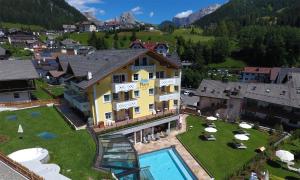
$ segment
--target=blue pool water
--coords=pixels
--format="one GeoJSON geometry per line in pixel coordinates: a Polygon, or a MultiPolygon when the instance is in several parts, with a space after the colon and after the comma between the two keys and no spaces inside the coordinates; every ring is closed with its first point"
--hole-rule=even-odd
{"type": "Polygon", "coordinates": [[[139,158],[140,166],[141,168],[145,167],[149,167],[149,169],[152,175],[155,180],[163,180],[167,179],[176,180],[192,180],[197,179],[191,171],[184,162],[180,156],[176,151],[175,149],[171,148],[166,148],[168,149],[164,149],[157,151],[140,155],[139,158]]]}

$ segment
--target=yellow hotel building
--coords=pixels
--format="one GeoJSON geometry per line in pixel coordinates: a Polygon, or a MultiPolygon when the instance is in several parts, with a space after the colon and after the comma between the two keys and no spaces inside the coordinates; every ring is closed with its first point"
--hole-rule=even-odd
{"type": "MultiPolygon", "coordinates": [[[[67,85],[67,90],[65,93],[65,99],[74,107],[90,118],[90,123],[96,127],[103,128],[115,125],[126,121],[141,120],[145,118],[157,117],[169,113],[177,114],[180,106],[180,96],[181,72],[179,58],[175,56],[163,56],[152,51],[144,49],[129,49],[125,50],[110,50],[96,51],[95,53],[85,56],[68,56],[60,57],[60,64],[65,66],[64,68],[67,74],[71,74],[73,78],[69,78],[67,85]],[[80,103],[73,99],[80,99],[80,103]]],[[[176,120],[179,120],[177,115],[176,120]]]]}

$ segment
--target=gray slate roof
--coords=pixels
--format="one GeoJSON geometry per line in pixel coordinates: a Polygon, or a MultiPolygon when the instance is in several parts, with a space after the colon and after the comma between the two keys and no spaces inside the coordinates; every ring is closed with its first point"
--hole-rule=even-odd
{"type": "Polygon", "coordinates": [[[289,82],[285,84],[277,84],[255,83],[251,83],[231,82],[227,83],[219,81],[213,80],[203,80],[197,90],[197,94],[200,96],[215,98],[223,99],[236,98],[246,98],[253,99],[270,103],[298,108],[300,108],[300,73],[293,73],[289,74],[291,78],[289,82]],[[225,92],[229,90],[230,92],[234,91],[238,92],[236,96],[231,94],[228,96],[225,92]]]}
{"type": "Polygon", "coordinates": [[[18,80],[35,79],[39,78],[39,77],[33,64],[32,61],[26,60],[4,60],[0,61],[0,81],[18,80]]]}
{"type": "MultiPolygon", "coordinates": [[[[124,50],[106,50],[96,51],[95,53],[84,56],[80,55],[72,56],[59,56],[60,62],[68,62],[68,66],[72,70],[75,77],[82,77],[87,75],[87,72],[92,72],[93,77],[90,81],[85,80],[79,83],[78,86],[83,89],[84,89],[100,80],[113,71],[127,64],[134,59],[135,59],[141,55],[145,54],[149,52],[150,54],[150,51],[146,49],[126,49],[124,50]]],[[[171,63],[177,66],[177,65],[169,59],[162,57],[162,58],[171,63]]]]}

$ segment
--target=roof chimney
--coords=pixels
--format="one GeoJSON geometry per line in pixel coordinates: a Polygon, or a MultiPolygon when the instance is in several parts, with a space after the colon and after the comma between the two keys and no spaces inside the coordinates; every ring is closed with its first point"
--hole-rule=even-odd
{"type": "Polygon", "coordinates": [[[87,76],[87,80],[91,80],[93,75],[92,76],[92,72],[88,71],[87,76]]]}

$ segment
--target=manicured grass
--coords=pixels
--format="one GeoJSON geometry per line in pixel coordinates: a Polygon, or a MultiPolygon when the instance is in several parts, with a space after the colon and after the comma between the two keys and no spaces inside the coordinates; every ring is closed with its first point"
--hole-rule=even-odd
{"type": "Polygon", "coordinates": [[[56,86],[48,86],[46,89],[53,95],[57,97],[63,95],[64,91],[64,87],[63,86],[59,86],[55,85],[56,86]]]}
{"type": "Polygon", "coordinates": [[[46,148],[50,153],[50,163],[57,163],[61,168],[61,173],[74,180],[101,179],[105,177],[109,177],[108,175],[94,170],[92,168],[93,160],[95,153],[95,144],[92,138],[86,130],[75,131],[71,129],[54,108],[43,107],[41,108],[36,108],[11,112],[4,112],[0,113],[0,135],[9,136],[9,141],[1,144],[0,141],[0,151],[6,154],[9,154],[19,149],[39,147],[46,148]],[[57,136],[55,139],[45,140],[36,135],[45,131],[53,133],[57,136]],[[20,123],[24,129],[23,139],[18,138],[17,130],[20,123]],[[6,120],[6,116],[10,115],[17,115],[17,121],[12,121],[6,120]],[[41,116],[35,117],[31,117],[31,112],[39,112],[41,116]]]}
{"type": "Polygon", "coordinates": [[[53,99],[47,92],[42,89],[42,87],[47,87],[47,83],[46,83],[41,80],[36,80],[35,82],[36,86],[36,90],[32,92],[33,96],[37,98],[39,100],[44,100],[53,99]]]}
{"type": "Polygon", "coordinates": [[[203,125],[205,121],[202,118],[194,116],[189,116],[187,119],[187,128],[194,126],[185,133],[178,136],[178,137],[189,150],[193,154],[197,160],[201,162],[204,166],[215,178],[220,180],[225,178],[229,175],[240,169],[243,165],[253,158],[256,154],[255,149],[262,146],[266,145],[268,141],[268,135],[269,134],[252,129],[247,130],[250,134],[250,141],[243,142],[248,148],[244,150],[233,149],[229,144],[229,143],[233,142],[234,136],[233,132],[239,128],[236,124],[232,124],[219,121],[215,122],[218,131],[219,132],[215,133],[216,141],[204,141],[198,137],[204,132],[205,125],[203,125]]]}
{"type": "MultiPolygon", "coordinates": [[[[270,161],[266,164],[265,168],[273,175],[279,177],[287,179],[300,179],[300,175],[294,172],[292,172],[286,169],[286,165],[278,160],[276,161],[270,161]]],[[[281,149],[289,151],[293,153],[294,154],[296,154],[296,151],[299,151],[300,147],[300,139],[294,139],[296,140],[289,141],[289,140],[285,143],[279,146],[278,149],[281,149]]],[[[299,160],[294,162],[296,162],[295,165],[296,168],[300,168],[300,160],[298,159],[299,160]]]]}
{"type": "Polygon", "coordinates": [[[232,58],[228,58],[224,61],[226,62],[221,63],[217,63],[209,64],[208,67],[210,68],[214,68],[218,69],[220,68],[235,69],[241,69],[245,67],[246,65],[246,63],[242,61],[233,59],[232,58]]]}

